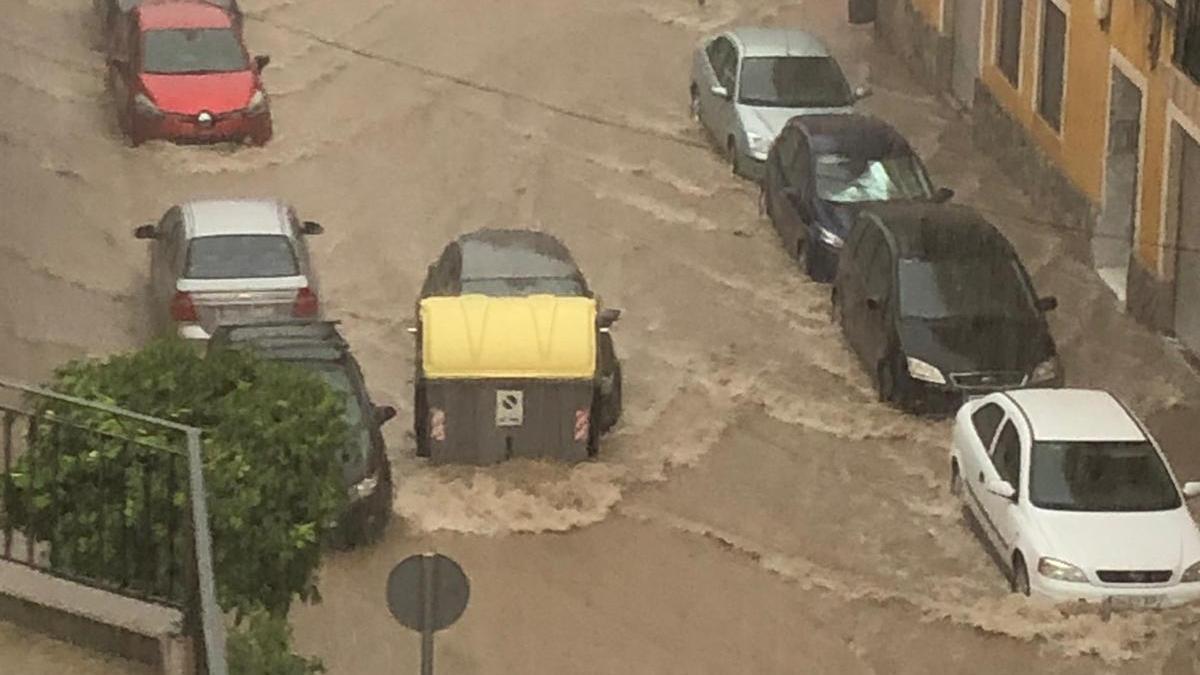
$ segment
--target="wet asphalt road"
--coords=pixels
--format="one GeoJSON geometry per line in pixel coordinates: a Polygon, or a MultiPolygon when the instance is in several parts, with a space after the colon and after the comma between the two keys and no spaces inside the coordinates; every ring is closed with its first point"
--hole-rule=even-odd
{"type": "MultiPolygon", "coordinates": [[[[1194,672],[1197,610],[1111,617],[1061,611],[1014,598],[945,490],[949,423],[907,417],[875,403],[871,386],[828,322],[828,288],[805,280],[756,211],[754,189],[730,176],[686,117],[689,50],[702,34],[736,22],[806,27],[829,41],[851,78],[876,90],[864,106],[896,124],[926,158],[933,175],[996,220],[1021,251],[1041,293],[1060,296],[1061,309],[1052,319],[1072,385],[1112,388],[1159,429],[1181,476],[1200,477],[1200,457],[1191,444],[1200,383],[1171,345],[1134,325],[1087,267],[1066,254],[1075,245],[971,144],[968,124],[918,85],[863,29],[846,26],[841,2],[738,2],[527,0],[506,3],[357,0],[246,0],[248,40],[273,60],[264,78],[273,96],[277,137],[266,149],[123,147],[115,129],[86,0],[14,0],[6,6],[0,40],[0,288],[0,373],[38,381],[65,358],[127,349],[147,339],[144,292],[148,258],[131,229],[190,196],[279,195],[328,231],[313,242],[328,314],[342,320],[377,399],[402,408],[388,435],[399,485],[394,525],[377,547],[329,557],[322,571],[323,603],[293,610],[298,647],[325,659],[332,673],[387,673],[415,669],[418,643],[387,616],[382,592],[389,567],[409,553],[437,550],[459,559],[472,578],[474,597],[462,621],[438,638],[439,673],[1098,673],[1194,672]],[[411,342],[404,328],[426,266],[453,235],[482,226],[530,226],[554,232],[570,246],[607,304],[626,310],[616,334],[624,364],[627,414],[597,461],[571,467],[518,463],[486,469],[432,469],[412,457],[409,437],[411,342]]],[[[57,642],[26,650],[31,637],[0,625],[0,657],[23,673],[125,673],[57,642]]]]}

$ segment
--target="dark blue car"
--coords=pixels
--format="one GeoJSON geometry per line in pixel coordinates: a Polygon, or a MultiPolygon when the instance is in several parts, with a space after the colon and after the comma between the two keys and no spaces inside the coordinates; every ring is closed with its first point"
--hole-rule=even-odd
{"type": "Polygon", "coordinates": [[[773,145],[768,156],[762,186],[761,204],[781,237],[786,250],[800,262],[809,276],[817,281],[830,282],[835,276],[840,252],[855,214],[866,204],[891,201],[944,202],[954,195],[948,187],[935,190],[922,162],[905,139],[887,123],[872,116],[853,113],[797,116],[790,120],[773,145]]]}

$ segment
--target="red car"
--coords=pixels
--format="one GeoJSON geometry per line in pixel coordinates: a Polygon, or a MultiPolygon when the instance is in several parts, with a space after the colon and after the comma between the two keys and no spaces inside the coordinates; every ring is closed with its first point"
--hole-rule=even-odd
{"type": "Polygon", "coordinates": [[[155,138],[187,143],[230,141],[261,145],[271,139],[272,127],[269,100],[260,80],[260,72],[270,60],[267,56],[250,57],[244,45],[239,23],[232,14],[214,4],[189,0],[142,3],[115,24],[109,43],[109,73],[120,125],[134,146],[155,138]]]}

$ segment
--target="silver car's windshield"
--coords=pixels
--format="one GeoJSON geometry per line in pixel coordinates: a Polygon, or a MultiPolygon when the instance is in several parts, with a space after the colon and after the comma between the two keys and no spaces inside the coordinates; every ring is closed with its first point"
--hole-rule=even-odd
{"type": "Polygon", "coordinates": [[[479,294],[496,297],[511,296],[524,296],[542,294],[561,296],[579,296],[584,294],[584,290],[577,279],[566,277],[538,277],[534,278],[494,278],[464,279],[461,283],[461,294],[479,294]]]}
{"type": "Polygon", "coordinates": [[[1029,488],[1031,502],[1039,508],[1075,511],[1151,511],[1175,509],[1181,505],[1181,499],[1169,474],[1153,445],[1146,441],[1126,442],[1082,442],[1038,441],[1033,444],[1029,488]]]}
{"type": "Polygon", "coordinates": [[[142,52],[142,72],[155,74],[193,74],[243,71],[248,69],[248,60],[234,31],[226,28],[205,28],[201,29],[172,29],[148,31],[144,34],[142,52]]]}
{"type": "Polygon", "coordinates": [[[752,106],[800,108],[843,107],[853,104],[852,92],[838,64],[832,57],[823,56],[789,57],[750,57],[743,59],[739,87],[739,103],[752,106]]]}
{"type": "Polygon", "coordinates": [[[281,235],[223,235],[195,238],[189,245],[184,277],[194,279],[259,278],[294,276],[299,274],[298,264],[290,239],[281,235]]]}
{"type": "Polygon", "coordinates": [[[931,182],[916,157],[909,155],[899,155],[870,159],[854,158],[842,155],[831,154],[817,156],[815,174],[816,188],[820,198],[828,201],[846,203],[895,200],[927,199],[932,196],[931,182]]]}

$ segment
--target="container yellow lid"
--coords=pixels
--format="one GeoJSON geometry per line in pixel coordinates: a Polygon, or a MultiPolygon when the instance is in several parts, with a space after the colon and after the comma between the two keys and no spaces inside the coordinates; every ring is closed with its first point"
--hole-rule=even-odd
{"type": "Polygon", "coordinates": [[[596,303],[591,298],[542,295],[523,297],[490,297],[479,294],[453,297],[432,297],[421,300],[423,367],[426,378],[443,379],[491,378],[581,379],[594,377],[596,362],[596,303]]]}

